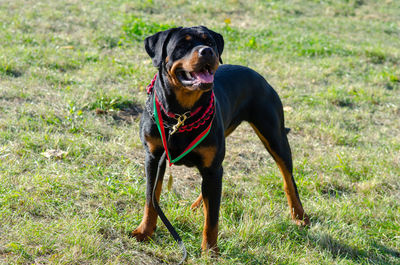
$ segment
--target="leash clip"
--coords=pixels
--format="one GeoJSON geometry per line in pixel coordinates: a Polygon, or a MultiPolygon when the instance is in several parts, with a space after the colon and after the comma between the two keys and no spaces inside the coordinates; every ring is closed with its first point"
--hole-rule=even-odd
{"type": "Polygon", "coordinates": [[[184,114],[180,115],[178,115],[177,122],[172,128],[172,131],[168,134],[172,135],[177,132],[178,129],[183,125],[184,125],[184,123],[188,117],[185,112],[184,114]]]}

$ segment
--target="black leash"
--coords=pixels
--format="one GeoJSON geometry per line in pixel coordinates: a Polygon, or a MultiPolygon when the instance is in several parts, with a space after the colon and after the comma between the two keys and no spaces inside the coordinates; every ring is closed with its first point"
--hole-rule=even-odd
{"type": "Polygon", "coordinates": [[[182,251],[182,256],[183,256],[179,264],[183,264],[185,261],[187,257],[187,252],[183,242],[179,235],[174,228],[161,209],[155,197],[155,193],[160,175],[161,171],[161,168],[163,164],[166,160],[166,152],[164,151],[163,155],[162,155],[158,164],[157,172],[155,182],[152,193],[152,201],[153,205],[156,210],[158,215],[168,230],[180,247],[182,251]]]}

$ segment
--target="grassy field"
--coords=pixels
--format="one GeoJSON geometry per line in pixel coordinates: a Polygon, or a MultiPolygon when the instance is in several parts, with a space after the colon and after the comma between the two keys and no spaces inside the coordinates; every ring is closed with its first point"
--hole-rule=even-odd
{"type": "Polygon", "coordinates": [[[225,49],[222,57],[225,63],[246,65],[260,72],[278,92],[285,107],[286,126],[292,129],[289,136],[294,158],[295,176],[303,204],[312,221],[310,228],[300,229],[291,221],[280,174],[275,164],[249,126],[244,124],[228,138],[219,237],[220,256],[217,262],[201,255],[200,248],[203,219],[202,211],[191,212],[189,207],[200,192],[200,178],[195,170],[173,166],[174,184],[172,191],[164,190],[160,204],[186,243],[189,253],[188,264],[400,264],[400,1],[339,0],[311,1],[249,1],[235,0],[213,1],[146,1],[130,0],[102,1],[0,0],[0,264],[172,264],[180,260],[180,251],[161,222],[151,243],[138,243],[127,235],[140,223],[145,198],[144,153],[138,135],[138,117],[146,97],[145,88],[156,72],[142,46],[144,37],[172,26],[205,25],[225,36],[225,49]]]}

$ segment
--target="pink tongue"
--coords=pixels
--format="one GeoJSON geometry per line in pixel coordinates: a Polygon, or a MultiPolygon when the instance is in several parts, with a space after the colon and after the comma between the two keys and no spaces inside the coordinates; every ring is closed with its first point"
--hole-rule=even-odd
{"type": "Polygon", "coordinates": [[[213,81],[214,76],[211,74],[207,72],[191,72],[192,76],[196,78],[198,82],[203,83],[212,83],[213,81]]]}

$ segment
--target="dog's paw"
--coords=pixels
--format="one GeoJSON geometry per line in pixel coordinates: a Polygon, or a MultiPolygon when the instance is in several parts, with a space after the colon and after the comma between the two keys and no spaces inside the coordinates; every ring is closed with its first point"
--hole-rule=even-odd
{"type": "Polygon", "coordinates": [[[202,247],[202,251],[201,255],[204,257],[208,257],[213,259],[217,259],[219,256],[219,250],[218,246],[215,246],[211,248],[203,246],[202,247]]]}
{"type": "Polygon", "coordinates": [[[297,225],[301,227],[306,227],[310,226],[310,222],[309,218],[307,214],[304,214],[303,219],[301,219],[295,218],[294,220],[296,224],[297,225]]]}
{"type": "Polygon", "coordinates": [[[199,195],[199,196],[191,206],[190,209],[194,211],[195,210],[200,207],[200,206],[202,202],[202,194],[199,195]]]}
{"type": "Polygon", "coordinates": [[[148,241],[154,232],[155,229],[149,229],[143,228],[145,227],[141,225],[129,234],[131,235],[129,236],[136,238],[136,240],[140,242],[144,241],[148,241]]]}

